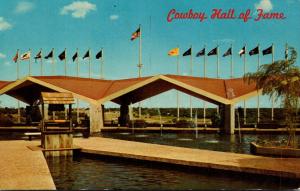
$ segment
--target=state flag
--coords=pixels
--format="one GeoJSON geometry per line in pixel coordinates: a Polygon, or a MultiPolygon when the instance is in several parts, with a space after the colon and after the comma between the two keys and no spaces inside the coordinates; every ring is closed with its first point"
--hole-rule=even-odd
{"type": "Polygon", "coordinates": [[[36,60],[37,59],[41,59],[42,57],[42,52],[40,50],[34,58],[36,60]]]}
{"type": "Polygon", "coordinates": [[[140,31],[140,27],[133,33],[132,33],[131,37],[131,41],[132,41],[139,37],[141,33],[140,31]]]}
{"type": "Polygon", "coordinates": [[[271,45],[271,46],[267,48],[262,51],[263,55],[271,54],[273,51],[273,45],[271,45]]]}
{"type": "Polygon", "coordinates": [[[47,56],[43,57],[46,59],[53,58],[53,49],[52,49],[47,56]]]}
{"type": "Polygon", "coordinates": [[[203,49],[199,51],[196,55],[196,57],[204,56],[205,54],[205,48],[203,48],[203,49]]]}
{"type": "Polygon", "coordinates": [[[246,50],[246,47],[245,46],[239,51],[238,55],[239,53],[240,57],[244,54],[245,54],[246,50]]]}
{"type": "Polygon", "coordinates": [[[26,60],[30,59],[31,55],[29,51],[21,55],[21,60],[26,60]]]}
{"type": "Polygon", "coordinates": [[[188,50],[183,53],[183,56],[186,56],[191,55],[192,49],[193,48],[189,48],[188,50]]]}
{"type": "Polygon", "coordinates": [[[88,50],[83,57],[83,59],[91,57],[90,56],[90,51],[88,50]]]}
{"type": "Polygon", "coordinates": [[[13,61],[16,63],[18,61],[19,53],[18,52],[20,51],[17,50],[16,54],[13,58],[13,61]]]}
{"type": "Polygon", "coordinates": [[[179,54],[179,48],[178,47],[176,48],[171,49],[168,53],[169,56],[178,56],[179,54]]]}
{"type": "Polygon", "coordinates": [[[65,60],[66,56],[66,51],[64,50],[63,52],[59,54],[58,58],[61,60],[65,60]]]}
{"type": "Polygon", "coordinates": [[[207,56],[216,55],[218,54],[218,49],[217,51],[218,47],[217,47],[213,49],[207,54],[207,56]]]}
{"type": "Polygon", "coordinates": [[[232,47],[230,47],[223,55],[222,57],[226,57],[227,56],[232,55],[232,47]]]}
{"type": "Polygon", "coordinates": [[[250,56],[254,55],[259,54],[259,47],[258,46],[256,47],[250,51],[249,50],[249,54],[250,56]]]}
{"type": "Polygon", "coordinates": [[[96,59],[102,58],[102,50],[101,50],[96,54],[95,58],[96,56],[96,59]]]}
{"type": "Polygon", "coordinates": [[[76,52],[72,57],[73,63],[78,57],[78,52],[76,52]]]}

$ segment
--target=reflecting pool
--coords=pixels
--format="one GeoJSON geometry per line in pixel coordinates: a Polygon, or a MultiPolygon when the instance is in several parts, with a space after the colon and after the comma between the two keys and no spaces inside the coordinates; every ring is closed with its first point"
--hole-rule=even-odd
{"type": "MultiPolygon", "coordinates": [[[[245,134],[240,137],[237,135],[211,134],[198,134],[197,139],[194,133],[166,133],[162,134],[158,133],[126,133],[101,133],[99,136],[110,138],[120,139],[125,140],[142,142],[159,144],[175,146],[191,148],[205,149],[209,150],[249,154],[250,152],[250,142],[255,141],[259,139],[275,141],[279,141],[287,138],[287,135],[264,135],[266,134],[259,135],[249,134],[245,134]]],[[[300,139],[299,134],[297,139],[300,139]]]]}
{"type": "Polygon", "coordinates": [[[84,156],[86,157],[70,158],[68,160],[57,158],[47,159],[48,165],[54,180],[56,186],[58,190],[67,189],[91,189],[102,190],[106,189],[145,190],[172,190],[205,189],[203,190],[212,189],[281,189],[298,188],[297,183],[283,181],[278,178],[273,179],[264,177],[258,177],[255,175],[246,175],[242,176],[235,174],[229,174],[210,172],[200,169],[194,168],[196,169],[174,166],[168,166],[143,162],[135,162],[118,159],[98,158],[98,159],[84,156]]]}

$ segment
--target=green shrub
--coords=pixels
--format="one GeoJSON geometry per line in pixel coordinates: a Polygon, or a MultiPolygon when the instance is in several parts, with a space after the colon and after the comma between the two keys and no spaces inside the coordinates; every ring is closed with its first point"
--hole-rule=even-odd
{"type": "Polygon", "coordinates": [[[195,121],[182,120],[180,120],[176,122],[176,127],[181,128],[194,128],[196,126],[194,122],[195,121]]]}

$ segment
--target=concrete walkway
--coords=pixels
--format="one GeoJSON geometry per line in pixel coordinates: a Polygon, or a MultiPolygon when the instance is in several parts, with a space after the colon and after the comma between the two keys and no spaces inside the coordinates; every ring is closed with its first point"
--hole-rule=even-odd
{"type": "Polygon", "coordinates": [[[107,138],[95,137],[91,137],[87,139],[79,138],[74,139],[74,144],[82,148],[82,152],[87,153],[98,154],[128,158],[140,159],[150,161],[156,161],[177,164],[192,166],[231,171],[266,175],[270,175],[287,178],[300,179],[300,158],[275,158],[233,153],[212,151],[186,148],[161,145],[128,141],[107,138]]]}
{"type": "Polygon", "coordinates": [[[33,151],[26,147],[40,145],[40,141],[25,141],[21,140],[19,141],[0,141],[0,190],[19,190],[23,189],[28,190],[55,190],[56,188],[52,178],[46,161],[41,151],[33,151]]]}

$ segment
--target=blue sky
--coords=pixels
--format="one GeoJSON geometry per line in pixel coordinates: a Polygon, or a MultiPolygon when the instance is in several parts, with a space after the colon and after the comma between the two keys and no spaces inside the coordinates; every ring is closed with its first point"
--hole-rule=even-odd
{"type": "MultiPolygon", "coordinates": [[[[193,76],[203,76],[203,57],[198,58],[194,55],[206,45],[208,51],[219,45],[220,49],[220,78],[230,78],[230,57],[222,58],[221,56],[233,43],[234,76],[239,77],[243,75],[243,59],[238,56],[238,52],[246,43],[248,51],[260,43],[261,49],[268,48],[273,42],[275,46],[274,56],[275,60],[284,58],[284,47],[286,43],[300,50],[300,0],[216,0],[191,0],[187,1],[179,0],[145,0],[141,1],[135,0],[88,0],[84,1],[58,0],[45,0],[41,1],[33,0],[20,1],[16,0],[0,0],[0,72],[1,80],[14,80],[16,76],[16,64],[11,61],[18,48],[22,54],[31,48],[33,57],[42,47],[44,56],[50,52],[51,48],[55,49],[57,75],[64,75],[64,64],[56,58],[60,52],[67,48],[68,75],[76,76],[76,65],[70,59],[78,47],[80,57],[90,48],[92,55],[93,77],[98,78],[100,73],[99,61],[94,59],[94,55],[103,47],[104,51],[104,77],[108,79],[130,78],[138,75],[137,65],[138,61],[138,40],[130,41],[131,34],[142,24],[142,60],[143,64],[142,75],[146,76],[160,74],[176,74],[176,58],[166,55],[169,50],[179,45],[181,54],[192,45],[193,49],[193,76]],[[287,19],[281,20],[264,20],[256,22],[252,19],[245,23],[241,19],[223,20],[214,20],[208,19],[203,22],[196,20],[175,20],[169,23],[166,18],[171,8],[179,12],[186,12],[191,9],[195,12],[205,12],[208,18],[214,8],[226,10],[234,7],[236,15],[250,8],[252,17],[256,17],[256,7],[263,8],[265,12],[283,12],[287,19]]],[[[175,99],[166,105],[164,100],[173,95],[175,91],[171,91],[150,100],[148,105],[165,106],[175,106],[175,99]]],[[[207,77],[216,77],[216,56],[207,57],[207,77]]],[[[189,75],[190,67],[189,58],[180,56],[180,67],[181,75],[189,75]]],[[[247,72],[255,71],[257,66],[257,56],[247,56],[247,72]]],[[[81,66],[80,76],[88,77],[88,68],[87,61],[80,60],[81,66]]],[[[28,62],[20,62],[21,76],[28,75],[28,62]]],[[[271,62],[271,55],[261,56],[261,64],[271,62]]],[[[39,64],[33,61],[33,75],[39,75],[39,64]]],[[[45,75],[51,75],[51,63],[45,62],[45,75]]],[[[9,98],[2,96],[2,104],[10,103],[9,98]]],[[[187,102],[188,96],[182,96],[183,106],[187,102]]],[[[262,105],[269,106],[268,99],[266,97],[262,105]]],[[[202,102],[194,100],[194,105],[202,106],[202,102]]],[[[249,101],[250,106],[256,106],[255,101],[249,101]]]]}

